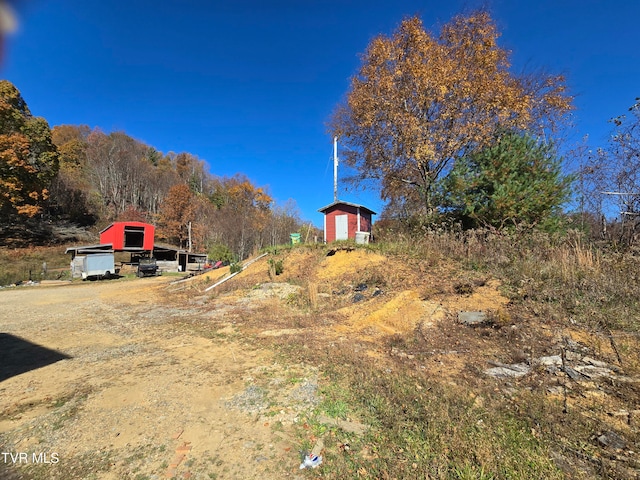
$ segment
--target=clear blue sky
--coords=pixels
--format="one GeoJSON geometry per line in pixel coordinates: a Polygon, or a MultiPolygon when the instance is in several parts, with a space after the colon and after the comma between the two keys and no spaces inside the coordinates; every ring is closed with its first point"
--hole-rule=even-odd
{"type": "MultiPolygon", "coordinates": [[[[625,113],[640,94],[640,0],[575,0],[409,1],[344,0],[146,1],[28,0],[14,4],[20,20],[19,30],[8,39],[1,76],[17,85],[34,115],[45,117],[52,126],[63,124],[85,124],[108,131],[121,130],[165,153],[187,151],[206,161],[213,175],[231,175],[241,171],[259,186],[267,185],[278,203],[294,198],[303,218],[321,227],[323,218],[317,209],[333,201],[332,140],[326,132],[325,121],[347,90],[350,78],[359,66],[359,55],[376,34],[390,34],[406,15],[420,14],[426,27],[434,31],[454,15],[483,5],[488,6],[502,33],[501,46],[510,50],[514,71],[544,68],[550,73],[563,73],[575,98],[574,128],[570,141],[577,142],[588,133],[591,147],[603,146],[610,131],[609,118],[625,113]]],[[[341,200],[361,202],[379,213],[383,205],[373,192],[351,192],[340,189],[341,200]]]]}

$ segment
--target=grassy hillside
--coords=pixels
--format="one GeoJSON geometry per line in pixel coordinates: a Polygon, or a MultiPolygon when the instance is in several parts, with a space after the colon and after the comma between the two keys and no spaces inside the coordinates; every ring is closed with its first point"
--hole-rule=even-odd
{"type": "MultiPolygon", "coordinates": [[[[326,478],[638,478],[640,372],[638,332],[639,327],[637,261],[632,255],[597,250],[582,243],[578,235],[557,239],[539,235],[517,238],[474,233],[461,235],[437,234],[418,241],[407,239],[360,248],[333,251],[326,247],[288,249],[272,252],[270,264],[281,263],[282,274],[269,276],[269,262],[256,263],[234,280],[219,286],[211,307],[216,309],[242,294],[252,298],[281,284],[296,286],[295,291],[277,296],[262,310],[229,314],[245,335],[254,336],[257,342],[280,349],[285,359],[320,366],[324,376],[323,401],[316,411],[300,423],[300,441],[310,449],[323,437],[325,463],[315,476],[326,478]],[[370,427],[364,435],[354,434],[320,420],[328,416],[356,422],[370,427]],[[487,314],[485,322],[475,326],[462,325],[458,318],[459,311],[481,311],[487,314]]],[[[186,296],[199,296],[212,279],[192,287],[186,296]]]]}

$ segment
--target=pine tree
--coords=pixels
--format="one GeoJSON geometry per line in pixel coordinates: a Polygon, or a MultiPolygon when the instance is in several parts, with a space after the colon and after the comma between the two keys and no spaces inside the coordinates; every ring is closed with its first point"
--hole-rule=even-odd
{"type": "Polygon", "coordinates": [[[513,132],[506,132],[498,136],[494,144],[474,154],[464,157],[458,161],[444,182],[445,197],[450,208],[467,226],[489,226],[500,228],[508,226],[545,225],[559,213],[561,205],[567,200],[570,193],[572,177],[563,175],[561,169],[562,161],[553,145],[537,140],[532,135],[513,132]]]}

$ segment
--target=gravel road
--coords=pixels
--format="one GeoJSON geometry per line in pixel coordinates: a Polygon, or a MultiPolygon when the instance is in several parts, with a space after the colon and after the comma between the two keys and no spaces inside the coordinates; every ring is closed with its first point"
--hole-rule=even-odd
{"type": "Polygon", "coordinates": [[[149,479],[296,478],[299,463],[298,446],[292,435],[292,425],[316,404],[317,374],[310,366],[277,364],[272,353],[258,348],[235,330],[232,310],[204,302],[182,305],[172,298],[166,277],[17,287],[0,291],[0,478],[33,479],[149,479]]]}

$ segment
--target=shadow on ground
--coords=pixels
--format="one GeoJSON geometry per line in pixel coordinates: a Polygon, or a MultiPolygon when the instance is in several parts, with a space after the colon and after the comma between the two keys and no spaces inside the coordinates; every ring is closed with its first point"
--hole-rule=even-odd
{"type": "Polygon", "coordinates": [[[62,353],[47,348],[16,336],[6,333],[0,333],[0,382],[29,371],[43,367],[71,357],[62,353]]]}

